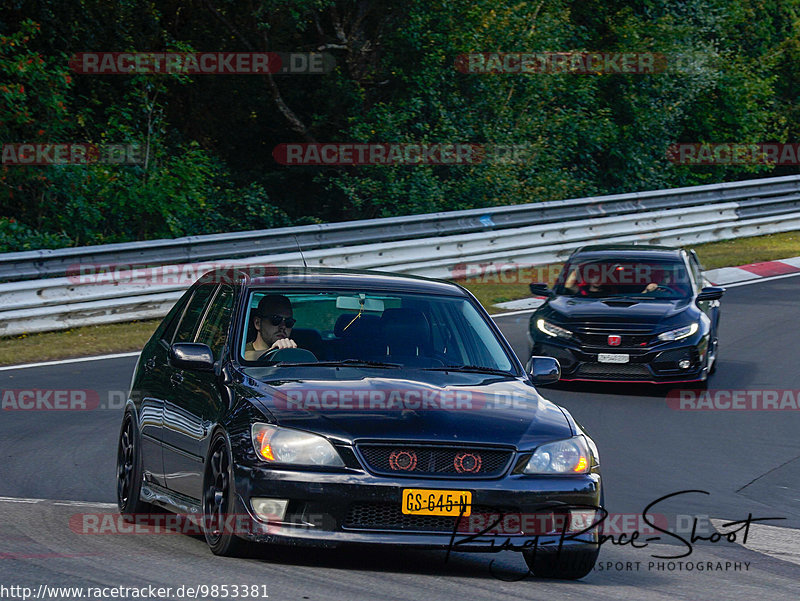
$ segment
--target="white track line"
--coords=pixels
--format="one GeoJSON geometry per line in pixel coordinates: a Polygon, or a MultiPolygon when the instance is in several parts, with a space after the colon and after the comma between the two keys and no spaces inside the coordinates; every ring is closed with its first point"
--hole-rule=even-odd
{"type": "MultiPolygon", "coordinates": [[[[800,565],[800,529],[796,529],[760,524],[751,524],[749,528],[747,542],[742,544],[741,539],[742,531],[737,533],[737,543],[750,550],[778,559],[800,565]]],[[[727,520],[711,519],[711,523],[718,532],[724,533],[731,529],[723,527],[727,520]]]]}
{"type": "Polygon", "coordinates": [[[721,287],[730,288],[754,284],[764,282],[800,276],[800,271],[795,273],[785,274],[773,276],[764,277],[759,279],[754,280],[750,280],[734,283],[721,285],[723,286],[721,287]]]}
{"type": "Polygon", "coordinates": [[[135,352],[112,354],[101,356],[83,357],[60,360],[44,362],[17,365],[5,366],[0,367],[0,371],[15,370],[35,367],[50,366],[65,364],[85,362],[122,358],[139,356],[140,352],[135,352]]]}
{"type": "Polygon", "coordinates": [[[112,503],[88,502],[82,501],[54,500],[49,499],[27,498],[5,497],[0,497],[0,503],[38,504],[44,503],[62,506],[86,506],[106,508],[116,508],[118,504],[112,503]]]}

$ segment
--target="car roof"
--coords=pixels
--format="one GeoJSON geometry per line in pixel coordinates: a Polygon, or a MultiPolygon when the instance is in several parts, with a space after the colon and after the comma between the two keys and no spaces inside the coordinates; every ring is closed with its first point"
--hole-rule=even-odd
{"type": "Polygon", "coordinates": [[[464,297],[468,296],[464,289],[451,282],[425,277],[368,270],[306,267],[302,266],[283,266],[243,265],[232,269],[218,269],[203,275],[202,279],[220,280],[220,275],[227,272],[230,278],[249,288],[295,288],[299,289],[320,288],[338,288],[362,290],[375,290],[440,294],[464,297]]]}
{"type": "Polygon", "coordinates": [[[673,247],[654,245],[622,244],[601,244],[597,245],[591,245],[582,247],[576,250],[570,255],[570,260],[578,256],[590,258],[594,258],[657,259],[670,258],[680,260],[682,255],[682,249],[673,247]]]}

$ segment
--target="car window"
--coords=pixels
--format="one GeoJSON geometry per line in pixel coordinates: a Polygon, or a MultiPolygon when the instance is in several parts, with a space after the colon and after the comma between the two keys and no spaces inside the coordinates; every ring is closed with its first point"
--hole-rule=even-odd
{"type": "Polygon", "coordinates": [[[684,262],[672,259],[667,260],[620,258],[610,257],[601,259],[585,258],[578,256],[569,261],[559,276],[555,289],[555,294],[579,297],[597,298],[634,296],[638,298],[665,299],[682,299],[691,296],[691,276],[687,271],[684,262]]]}
{"type": "Polygon", "coordinates": [[[294,290],[253,291],[248,301],[248,310],[239,326],[243,331],[239,353],[245,363],[254,363],[245,359],[247,344],[255,339],[256,331],[252,324],[252,313],[266,294],[280,294],[288,299],[292,307],[292,316],[296,321],[289,335],[301,349],[309,350],[319,361],[363,361],[389,363],[415,368],[437,368],[445,366],[478,366],[503,371],[515,371],[514,363],[482,314],[464,297],[399,292],[319,291],[309,292],[294,290]]]}
{"type": "Polygon", "coordinates": [[[176,329],[186,306],[188,300],[191,295],[186,292],[181,298],[168,316],[169,322],[161,334],[161,340],[168,345],[171,344],[176,329]]]}
{"type": "Polygon", "coordinates": [[[697,258],[693,252],[688,253],[689,263],[692,273],[694,279],[697,286],[698,290],[703,288],[704,286],[702,271],[702,269],[697,258]]]}
{"type": "Polygon", "coordinates": [[[196,342],[207,344],[213,352],[215,360],[218,360],[225,342],[233,306],[234,292],[232,286],[222,285],[215,296],[197,335],[196,342]]]}
{"type": "Polygon", "coordinates": [[[177,328],[173,343],[187,342],[191,342],[197,325],[203,314],[206,305],[208,301],[215,289],[215,285],[205,284],[197,287],[177,328]]]}

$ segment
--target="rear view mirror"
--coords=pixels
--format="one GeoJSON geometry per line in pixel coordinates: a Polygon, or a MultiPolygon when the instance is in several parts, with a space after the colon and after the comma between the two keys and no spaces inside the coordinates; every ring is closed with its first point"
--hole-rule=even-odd
{"type": "Polygon", "coordinates": [[[341,309],[355,311],[384,312],[384,301],[379,299],[366,298],[366,295],[362,294],[357,296],[338,296],[336,302],[337,309],[341,309]]]}
{"type": "Polygon", "coordinates": [[[555,383],[560,379],[561,373],[560,364],[555,358],[544,356],[532,356],[528,364],[528,373],[535,384],[543,385],[555,383]]]}
{"type": "Polygon", "coordinates": [[[704,301],[711,301],[720,299],[723,295],[726,289],[722,287],[704,287],[698,294],[696,300],[697,302],[704,301]]]}
{"type": "Polygon", "coordinates": [[[204,371],[208,371],[213,370],[214,364],[214,359],[213,354],[209,346],[199,343],[175,343],[170,347],[169,356],[169,363],[174,367],[181,369],[204,371]]]}
{"type": "Polygon", "coordinates": [[[537,296],[551,297],[554,296],[554,292],[550,289],[546,283],[531,283],[529,286],[531,293],[537,296]]]}

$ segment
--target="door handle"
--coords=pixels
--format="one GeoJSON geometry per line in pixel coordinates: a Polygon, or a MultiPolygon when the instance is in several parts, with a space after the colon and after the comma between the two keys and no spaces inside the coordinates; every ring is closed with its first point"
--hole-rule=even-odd
{"type": "Polygon", "coordinates": [[[174,385],[178,385],[184,382],[184,378],[183,374],[179,372],[174,372],[170,378],[170,380],[174,385]]]}

